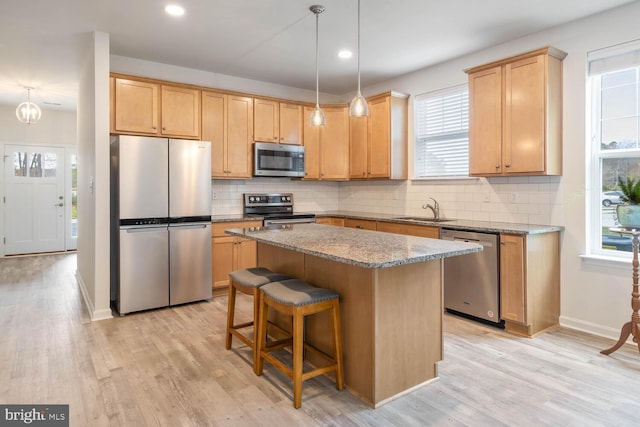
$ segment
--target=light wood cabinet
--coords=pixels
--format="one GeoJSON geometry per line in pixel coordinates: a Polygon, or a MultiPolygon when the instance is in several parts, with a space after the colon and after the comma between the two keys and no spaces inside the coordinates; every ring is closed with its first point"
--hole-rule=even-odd
{"type": "Polygon", "coordinates": [[[200,138],[200,90],[184,87],[167,85],[141,80],[124,79],[115,77],[111,86],[111,99],[112,117],[111,128],[112,133],[150,135],[195,139],[200,138]]]}
{"type": "Polygon", "coordinates": [[[323,224],[337,226],[344,226],[344,218],[336,217],[316,217],[315,223],[319,224],[323,224]]]}
{"type": "Polygon", "coordinates": [[[228,286],[229,280],[228,274],[235,270],[243,268],[248,268],[257,266],[257,245],[255,241],[225,234],[223,230],[234,228],[258,227],[262,225],[262,221],[250,221],[246,222],[229,222],[212,224],[212,286],[214,295],[224,294],[228,286]]]}
{"type": "Polygon", "coordinates": [[[251,161],[253,126],[253,98],[226,94],[217,92],[202,91],[202,140],[211,141],[211,153],[212,177],[219,178],[251,178],[251,161]]]}
{"type": "Polygon", "coordinates": [[[302,105],[291,103],[287,103],[256,98],[254,101],[254,140],[257,141],[301,145],[303,132],[303,109],[302,105]]]}
{"type": "Polygon", "coordinates": [[[469,76],[469,111],[470,117],[469,140],[469,167],[471,176],[544,175],[562,175],[562,61],[567,53],[548,47],[466,70],[469,76]]]}
{"type": "Polygon", "coordinates": [[[501,317],[505,322],[505,331],[531,337],[541,333],[559,324],[560,304],[560,251],[559,232],[523,235],[500,234],[500,303],[501,317]]]}
{"type": "Polygon", "coordinates": [[[361,219],[345,218],[344,221],[344,227],[346,227],[376,231],[377,229],[377,224],[375,220],[365,220],[361,219]]]}
{"type": "Polygon", "coordinates": [[[350,179],[407,179],[407,148],[408,144],[407,125],[408,96],[394,92],[388,92],[370,98],[368,101],[370,114],[367,118],[350,117],[350,179]]]}
{"type": "Polygon", "coordinates": [[[305,160],[305,179],[338,180],[346,180],[349,176],[349,119],[347,107],[323,107],[326,119],[326,126],[309,126],[309,119],[314,107],[304,107],[304,132],[305,160]]]}
{"type": "Polygon", "coordinates": [[[393,233],[438,239],[440,235],[440,231],[439,227],[426,226],[420,225],[406,224],[377,221],[377,231],[393,233]]]}

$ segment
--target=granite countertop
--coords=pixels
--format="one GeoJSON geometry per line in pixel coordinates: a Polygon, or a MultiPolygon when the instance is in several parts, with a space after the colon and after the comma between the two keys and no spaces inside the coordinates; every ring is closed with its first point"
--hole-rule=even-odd
{"type": "Polygon", "coordinates": [[[317,224],[295,224],[275,227],[253,227],[224,230],[229,234],[335,261],[367,268],[383,268],[467,254],[482,251],[482,246],[475,244],[387,233],[317,224]]]}
{"type": "MultiPolygon", "coordinates": [[[[411,215],[405,215],[342,211],[329,211],[315,214],[318,217],[338,217],[388,222],[428,226],[442,228],[446,228],[470,231],[519,234],[525,235],[555,232],[564,230],[564,226],[524,224],[486,221],[462,220],[452,220],[441,222],[433,222],[401,219],[397,218],[411,215]]],[[[429,218],[426,214],[424,218],[429,218]]]]}

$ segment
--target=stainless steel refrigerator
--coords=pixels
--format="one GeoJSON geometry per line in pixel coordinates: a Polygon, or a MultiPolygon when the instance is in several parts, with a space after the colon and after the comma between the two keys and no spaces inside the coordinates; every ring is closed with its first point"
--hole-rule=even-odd
{"type": "Polygon", "coordinates": [[[186,303],[211,298],[211,144],[205,141],[129,136],[111,136],[111,301],[121,315],[137,311],[186,303]]]}

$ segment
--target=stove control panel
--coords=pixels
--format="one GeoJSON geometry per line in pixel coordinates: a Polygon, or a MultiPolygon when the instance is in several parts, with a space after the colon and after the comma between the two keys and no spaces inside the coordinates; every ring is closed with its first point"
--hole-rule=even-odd
{"type": "Polygon", "coordinates": [[[267,194],[253,193],[244,193],[244,207],[259,206],[293,206],[293,193],[271,193],[267,194]]]}

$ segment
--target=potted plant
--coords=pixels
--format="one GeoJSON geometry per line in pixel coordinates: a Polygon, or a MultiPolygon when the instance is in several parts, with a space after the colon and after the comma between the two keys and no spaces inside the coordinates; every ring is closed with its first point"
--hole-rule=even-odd
{"type": "Polygon", "coordinates": [[[627,177],[626,180],[619,176],[618,179],[618,183],[623,194],[620,199],[626,204],[618,205],[616,209],[618,220],[622,227],[640,229],[640,178],[635,178],[627,177]]]}

